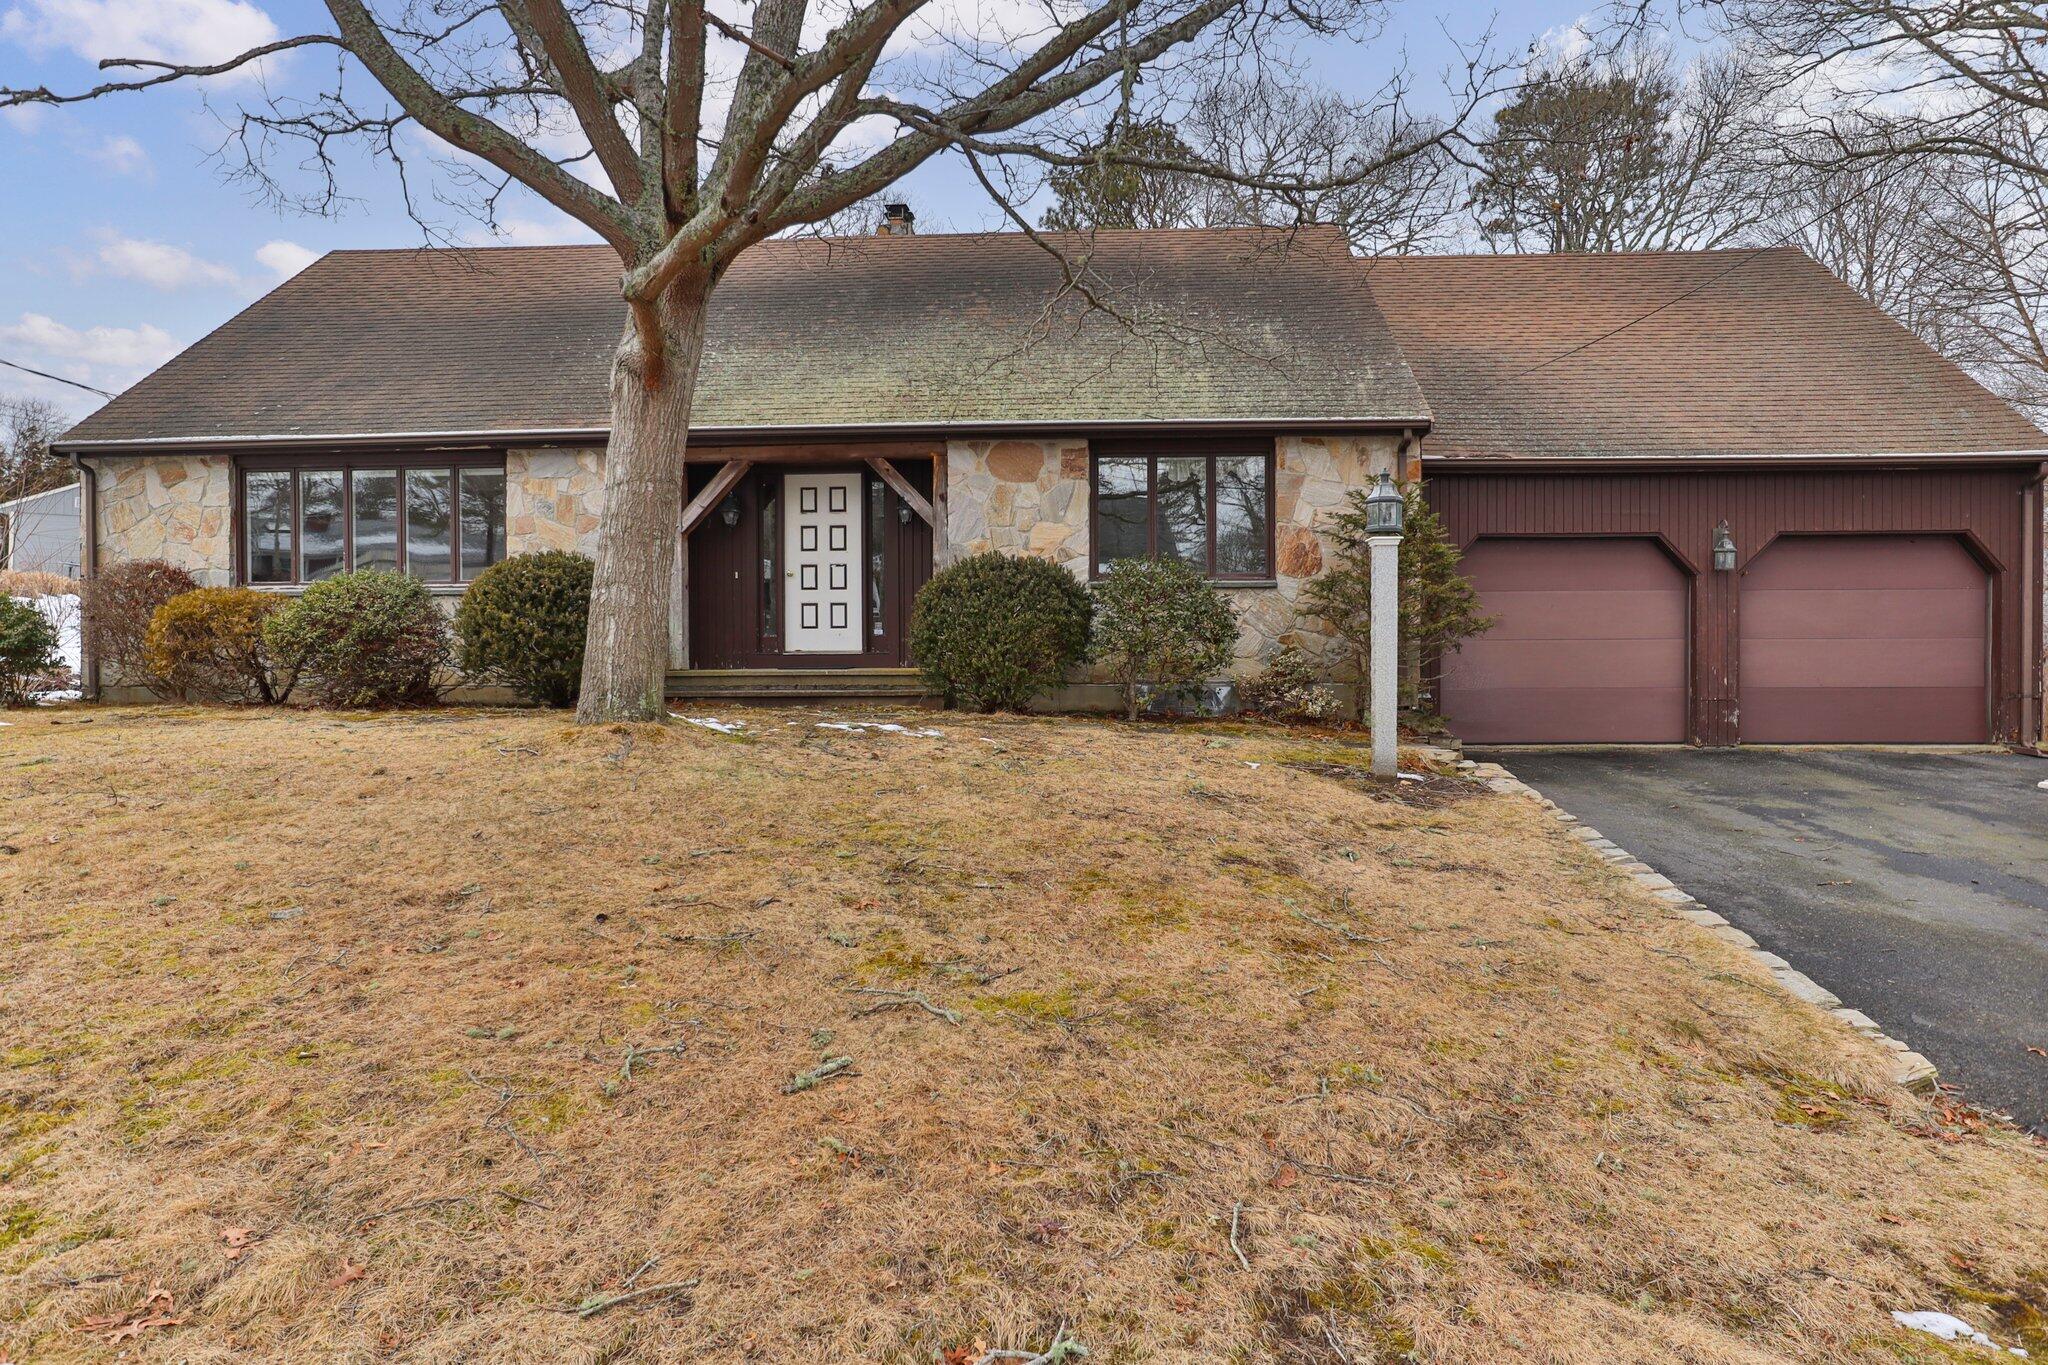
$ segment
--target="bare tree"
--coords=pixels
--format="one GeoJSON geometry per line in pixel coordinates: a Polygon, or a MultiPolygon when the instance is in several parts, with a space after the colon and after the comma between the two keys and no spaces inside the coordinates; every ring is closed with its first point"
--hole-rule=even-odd
{"type": "Polygon", "coordinates": [[[2016,0],[1704,0],[1775,60],[1781,84],[1797,96],[1810,130],[1829,136],[1842,158],[1877,160],[1912,153],[1945,153],[1992,161],[2039,178],[2048,177],[2048,149],[2037,138],[2012,136],[2012,120],[2048,118],[2048,9],[2016,0]]]}
{"type": "Polygon", "coordinates": [[[51,445],[70,424],[64,415],[54,404],[39,398],[0,395],[0,501],[8,501],[72,483],[74,476],[67,463],[51,452],[51,445]]]}
{"type": "Polygon", "coordinates": [[[1205,219],[1211,223],[1283,226],[1312,222],[1342,225],[1356,250],[1369,255],[1404,254],[1441,248],[1462,232],[1465,189],[1464,138],[1446,136],[1445,122],[1409,116],[1391,101],[1357,104],[1331,92],[1263,70],[1247,79],[1210,82],[1195,100],[1187,123],[1205,155],[1234,174],[1204,181],[1205,219]],[[1356,174],[1360,167],[1377,167],[1373,174],[1356,174]]]}
{"type": "Polygon", "coordinates": [[[1709,248],[1737,242],[1771,211],[1769,194],[1758,194],[1757,174],[1773,163],[1759,97],[1763,88],[1749,54],[1734,48],[1710,54],[1682,71],[1662,47],[1635,39],[1617,49],[1544,58],[1533,66],[1520,93],[1497,112],[1481,150],[1472,199],[1478,230],[1496,249],[1584,252],[1709,248]]]}
{"type": "Polygon", "coordinates": [[[1142,117],[1143,75],[1187,62],[1228,70],[1290,34],[1371,34],[1390,0],[1025,0],[1005,22],[965,24],[944,0],[758,0],[743,23],[698,0],[452,0],[325,0],[335,31],[302,33],[203,66],[114,56],[100,64],[117,74],[90,90],[0,89],[0,107],[76,102],[234,71],[288,52],[326,48],[340,57],[319,93],[240,109],[229,145],[239,170],[277,197],[319,210],[339,203],[337,145],[362,138],[405,171],[421,130],[467,157],[472,208],[487,216],[514,181],[594,231],[619,253],[624,323],[613,361],[605,488],[579,720],[661,717],[667,621],[690,416],[710,295],[738,253],[767,236],[832,218],[950,148],[964,152],[989,186],[982,160],[1020,157],[1070,169],[1114,159],[1199,174],[1228,173],[1195,160],[1076,153],[1070,123],[1112,105],[1127,127],[1142,117]],[[317,188],[296,198],[272,170],[283,148],[300,149],[317,188]]]}

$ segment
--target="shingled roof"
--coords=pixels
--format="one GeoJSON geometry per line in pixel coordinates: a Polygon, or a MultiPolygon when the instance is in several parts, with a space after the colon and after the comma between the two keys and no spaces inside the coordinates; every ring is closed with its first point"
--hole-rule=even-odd
{"type": "MultiPolygon", "coordinates": [[[[1063,288],[1059,260],[1021,233],[772,240],[743,253],[715,294],[693,424],[698,431],[1014,428],[1171,424],[1426,424],[1428,411],[1337,229],[1104,232],[1063,244],[1088,262],[1087,287],[1110,311],[1087,308],[1079,291],[1063,288]]],[[[62,443],[239,442],[291,438],[601,432],[608,426],[607,369],[624,320],[617,257],[603,246],[342,252],[325,256],[83,421],[62,443]]]]}
{"type": "Polygon", "coordinates": [[[1435,421],[1424,453],[1450,457],[1683,457],[2030,451],[2048,447],[2047,436],[1799,250],[1788,249],[1611,255],[1421,256],[1359,263],[1431,405],[1435,421]]]}

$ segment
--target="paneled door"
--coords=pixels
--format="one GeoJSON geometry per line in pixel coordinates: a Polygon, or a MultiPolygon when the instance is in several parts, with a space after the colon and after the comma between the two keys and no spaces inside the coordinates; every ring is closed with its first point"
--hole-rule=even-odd
{"type": "Polygon", "coordinates": [[[850,473],[785,475],[782,499],[785,522],[783,554],[785,577],[784,652],[858,654],[862,648],[860,583],[861,541],[861,475],[850,473]]]}

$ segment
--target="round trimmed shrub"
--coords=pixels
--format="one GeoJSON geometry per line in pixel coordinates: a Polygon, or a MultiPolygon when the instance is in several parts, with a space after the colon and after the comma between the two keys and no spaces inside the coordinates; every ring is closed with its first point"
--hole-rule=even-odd
{"type": "Polygon", "coordinates": [[[917,594],[908,637],[912,653],[928,682],[950,708],[964,704],[982,711],[1022,709],[1034,696],[1059,684],[1070,670],[1086,658],[1093,609],[1087,593],[1070,571],[1047,560],[989,551],[966,558],[935,574],[917,594]]]}
{"type": "Polygon", "coordinates": [[[158,558],[116,562],[104,567],[82,585],[83,624],[89,652],[112,672],[111,681],[143,686],[160,695],[171,695],[162,680],[152,675],[146,663],[146,637],[156,611],[168,601],[199,586],[194,577],[184,569],[158,558]]]}
{"type": "Polygon", "coordinates": [[[438,700],[454,655],[448,622],[425,585],[417,579],[391,572],[364,570],[334,576],[313,584],[269,620],[264,636],[275,654],[299,661],[306,686],[325,706],[367,708],[431,704],[438,700]]]}
{"type": "Polygon", "coordinates": [[[584,654],[594,566],[590,558],[561,550],[512,556],[488,568],[469,586],[456,613],[455,628],[460,641],[462,672],[475,679],[502,682],[533,703],[553,707],[569,707],[577,701],[584,654]]]}
{"type": "Polygon", "coordinates": [[[1261,674],[1239,685],[1239,700],[1244,711],[1282,721],[1322,723],[1332,718],[1338,710],[1337,696],[1324,684],[1320,670],[1299,645],[1283,644],[1269,657],[1261,674]]]}
{"type": "Polygon", "coordinates": [[[1127,719],[1136,720],[1148,692],[1171,696],[1187,691],[1228,666],[1240,630],[1228,600],[1194,568],[1175,559],[1119,560],[1094,586],[1097,615],[1096,638],[1098,655],[1124,693],[1127,719]]]}
{"type": "Polygon", "coordinates": [[[146,633],[141,664],[155,692],[181,700],[278,704],[289,698],[299,671],[290,656],[274,652],[265,640],[265,623],[285,605],[279,597],[245,588],[210,586],[176,595],[155,610],[146,633]]]}
{"type": "Polygon", "coordinates": [[[32,603],[7,596],[0,596],[0,706],[19,706],[28,704],[37,679],[61,666],[58,633],[51,621],[32,603]]]}

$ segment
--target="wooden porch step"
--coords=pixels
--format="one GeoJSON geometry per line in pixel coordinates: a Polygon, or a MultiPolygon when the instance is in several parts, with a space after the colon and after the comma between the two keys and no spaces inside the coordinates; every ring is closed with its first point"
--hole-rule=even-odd
{"type": "Polygon", "coordinates": [[[929,695],[920,672],[911,668],[853,668],[849,669],[704,669],[673,671],[667,675],[666,694],[674,698],[750,700],[795,700],[810,699],[920,701],[929,695]]]}

